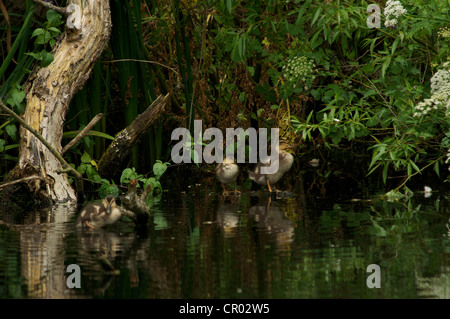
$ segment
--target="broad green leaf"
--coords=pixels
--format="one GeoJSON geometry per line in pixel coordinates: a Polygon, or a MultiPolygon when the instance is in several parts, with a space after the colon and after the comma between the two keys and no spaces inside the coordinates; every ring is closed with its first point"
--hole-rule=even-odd
{"type": "Polygon", "coordinates": [[[54,60],[54,56],[51,53],[47,52],[42,52],[42,58],[41,67],[45,68],[46,67],[50,65],[54,60]]]}
{"type": "Polygon", "coordinates": [[[41,28],[38,28],[34,30],[31,36],[32,37],[34,37],[42,35],[45,31],[45,30],[41,28]]]}
{"type": "Polygon", "coordinates": [[[317,20],[322,10],[322,8],[320,7],[317,9],[312,21],[311,20],[311,25],[315,25],[314,24],[317,20]]]}
{"type": "Polygon", "coordinates": [[[16,89],[12,89],[10,94],[10,98],[7,99],[8,104],[12,106],[20,106],[26,95],[24,91],[16,89]]]}
{"type": "Polygon", "coordinates": [[[83,152],[85,153],[81,156],[81,162],[86,164],[90,164],[91,160],[91,158],[87,152],[83,152]]]}
{"type": "Polygon", "coordinates": [[[134,173],[133,169],[129,168],[125,168],[127,169],[124,169],[121,175],[120,179],[120,183],[123,184],[125,182],[130,180],[130,176],[134,173]]]}
{"type": "Polygon", "coordinates": [[[85,164],[81,164],[77,167],[77,171],[81,174],[83,174],[81,175],[85,174],[86,170],[86,166],[85,164]]]}
{"type": "Polygon", "coordinates": [[[18,139],[17,138],[17,128],[15,124],[10,124],[5,127],[5,129],[6,133],[14,140],[18,139]]]}
{"type": "Polygon", "coordinates": [[[62,15],[59,13],[51,9],[47,11],[46,16],[47,19],[51,27],[54,27],[60,25],[62,21],[61,20],[62,15]]]}
{"type": "Polygon", "coordinates": [[[159,179],[163,174],[166,170],[167,169],[167,165],[164,163],[160,162],[156,162],[153,166],[153,170],[156,180],[160,180],[159,179]]]}

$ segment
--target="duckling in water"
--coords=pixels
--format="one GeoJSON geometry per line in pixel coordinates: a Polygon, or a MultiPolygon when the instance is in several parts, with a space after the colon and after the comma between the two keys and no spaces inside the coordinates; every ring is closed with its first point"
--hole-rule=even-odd
{"type": "MultiPolygon", "coordinates": [[[[270,163],[263,164],[265,163],[258,162],[254,170],[252,171],[248,171],[249,176],[251,180],[258,184],[267,186],[268,190],[272,193],[271,185],[276,183],[283,177],[285,173],[289,171],[292,166],[294,159],[293,155],[286,151],[287,149],[294,148],[293,146],[283,141],[280,142],[278,147],[279,153],[279,164],[278,171],[272,174],[263,174],[260,172],[262,166],[269,166],[270,163]]],[[[276,190],[274,186],[275,192],[276,190]]]]}
{"type": "Polygon", "coordinates": [[[227,185],[231,183],[234,183],[234,191],[237,192],[236,189],[236,180],[238,176],[239,172],[239,168],[237,164],[235,164],[234,159],[230,158],[224,158],[223,162],[217,165],[216,170],[216,176],[219,181],[224,184],[227,185]]]}
{"type": "Polygon", "coordinates": [[[104,227],[104,226],[115,223],[122,217],[122,213],[121,208],[117,205],[114,196],[108,196],[103,199],[101,203],[93,203],[89,204],[85,207],[81,211],[77,221],[77,226],[80,227],[86,226],[91,229],[104,227]]]}

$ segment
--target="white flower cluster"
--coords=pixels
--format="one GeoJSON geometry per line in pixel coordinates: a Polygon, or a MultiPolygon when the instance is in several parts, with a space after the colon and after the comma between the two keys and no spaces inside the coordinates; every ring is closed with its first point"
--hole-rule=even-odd
{"type": "Polygon", "coordinates": [[[443,38],[450,38],[450,28],[448,27],[443,27],[438,30],[438,37],[443,38]]]}
{"type": "Polygon", "coordinates": [[[438,91],[442,88],[447,84],[450,83],[450,69],[446,69],[450,66],[450,62],[447,62],[443,64],[443,69],[437,71],[430,80],[431,84],[431,93],[438,91]]]}
{"type": "Polygon", "coordinates": [[[450,62],[443,63],[443,68],[434,74],[430,81],[431,83],[431,92],[432,94],[431,98],[427,99],[415,106],[415,112],[413,115],[414,117],[423,116],[429,112],[433,110],[443,109],[446,110],[446,116],[450,116],[450,62]]]}
{"type": "Polygon", "coordinates": [[[393,0],[389,0],[386,2],[386,6],[384,10],[384,14],[386,18],[385,25],[387,27],[396,27],[398,21],[397,19],[408,11],[404,8],[400,2],[401,1],[393,0]]]}
{"type": "Polygon", "coordinates": [[[307,82],[311,82],[316,77],[312,73],[315,66],[313,61],[304,56],[294,56],[288,60],[286,64],[282,68],[282,73],[284,77],[288,83],[293,83],[291,87],[296,88],[298,83],[300,82],[304,85],[304,89],[307,90],[309,89],[307,82]]]}

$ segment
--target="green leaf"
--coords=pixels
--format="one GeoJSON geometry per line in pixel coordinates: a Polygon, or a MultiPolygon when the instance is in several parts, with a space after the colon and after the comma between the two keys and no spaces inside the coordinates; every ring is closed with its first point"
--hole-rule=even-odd
{"type": "Polygon", "coordinates": [[[81,175],[85,174],[86,170],[86,166],[85,164],[81,164],[77,167],[77,171],[81,174],[83,174],[81,175]]]}
{"type": "Polygon", "coordinates": [[[46,44],[51,38],[52,40],[52,36],[50,32],[46,30],[45,30],[41,33],[43,34],[38,35],[35,41],[36,44],[39,45],[46,44]]]}
{"type": "Polygon", "coordinates": [[[98,174],[97,170],[92,166],[90,165],[88,165],[86,169],[86,172],[88,179],[95,180],[93,181],[97,180],[95,178],[98,174]]]}
{"type": "Polygon", "coordinates": [[[17,138],[17,128],[15,124],[10,124],[5,127],[5,129],[6,133],[15,141],[17,138]]]}
{"type": "Polygon", "coordinates": [[[385,74],[385,73],[391,62],[391,58],[390,56],[386,58],[385,61],[382,66],[381,73],[381,77],[384,78],[385,74]]]}
{"type": "Polygon", "coordinates": [[[384,184],[386,184],[387,180],[388,172],[389,165],[387,162],[384,166],[382,174],[382,176],[384,184]]]}
{"type": "Polygon", "coordinates": [[[24,91],[16,89],[12,89],[10,94],[10,98],[7,99],[8,104],[12,106],[20,106],[26,95],[24,91]]]}
{"type": "Polygon", "coordinates": [[[438,176],[439,178],[440,176],[439,163],[440,162],[436,161],[433,168],[434,168],[434,170],[438,176]]]}
{"type": "Polygon", "coordinates": [[[34,30],[31,36],[32,37],[36,37],[42,35],[45,31],[45,30],[41,28],[38,28],[34,30]]]}
{"type": "Polygon", "coordinates": [[[231,0],[225,0],[226,2],[226,7],[229,13],[231,14],[233,5],[233,1],[231,0]]]}
{"type": "Polygon", "coordinates": [[[36,53],[30,52],[26,53],[25,54],[30,56],[37,60],[42,60],[42,56],[41,52],[36,53]]]}
{"type": "Polygon", "coordinates": [[[62,16],[61,14],[51,9],[47,11],[46,16],[50,26],[53,27],[59,26],[62,22],[61,18],[62,16]]]}
{"type": "Polygon", "coordinates": [[[85,153],[81,156],[81,162],[85,164],[90,164],[91,160],[91,158],[87,152],[83,152],[85,153]]]}
{"type": "Polygon", "coordinates": [[[134,173],[134,170],[130,168],[127,168],[123,170],[120,180],[121,185],[122,184],[126,181],[129,182],[130,180],[131,175],[134,173]]]}
{"type": "Polygon", "coordinates": [[[421,170],[420,169],[414,162],[415,161],[409,160],[409,162],[414,169],[418,172],[420,173],[421,170]]]}
{"type": "Polygon", "coordinates": [[[370,164],[369,167],[372,167],[385,153],[386,148],[386,144],[381,144],[377,145],[377,153],[374,155],[370,164]]]}
{"type": "Polygon", "coordinates": [[[54,60],[54,56],[51,53],[47,52],[43,51],[45,52],[42,52],[42,58],[41,67],[45,68],[46,67],[50,65],[54,60]]]}
{"type": "Polygon", "coordinates": [[[394,41],[391,51],[391,55],[395,54],[393,53],[395,52],[400,40],[400,38],[398,38],[394,41]]]}
{"type": "Polygon", "coordinates": [[[312,21],[311,20],[311,25],[315,25],[314,24],[317,20],[322,10],[322,8],[320,7],[317,9],[312,21]]]}
{"type": "MultiPolygon", "coordinates": [[[[102,132],[96,131],[90,131],[85,135],[88,136],[95,136],[111,140],[114,140],[114,137],[108,134],[102,132]]],[[[79,130],[75,131],[63,132],[63,138],[73,138],[77,136],[81,131],[82,130],[79,130]]]]}
{"type": "Polygon", "coordinates": [[[167,165],[166,164],[159,161],[157,161],[153,166],[153,170],[156,180],[159,180],[160,178],[166,170],[167,169],[167,165]]]}

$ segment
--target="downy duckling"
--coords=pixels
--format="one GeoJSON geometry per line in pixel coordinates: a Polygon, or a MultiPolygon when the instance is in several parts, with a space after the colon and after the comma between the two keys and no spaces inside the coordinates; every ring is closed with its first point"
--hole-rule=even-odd
{"type": "Polygon", "coordinates": [[[239,168],[232,158],[224,158],[223,162],[218,164],[215,170],[217,179],[222,183],[226,185],[231,184],[229,183],[234,183],[234,190],[236,193],[236,180],[238,176],[239,172],[239,168]]]}
{"type": "Polygon", "coordinates": [[[81,210],[80,214],[77,221],[77,226],[80,227],[86,226],[92,229],[96,228],[100,228],[108,225],[113,224],[119,220],[122,216],[122,212],[120,206],[117,205],[114,196],[108,196],[99,203],[93,203],[89,204],[81,210]]]}
{"type": "MultiPolygon", "coordinates": [[[[279,156],[279,164],[278,171],[272,174],[261,174],[261,166],[270,166],[270,162],[265,164],[260,162],[259,161],[253,171],[248,171],[249,176],[251,180],[258,184],[262,185],[266,185],[270,193],[272,193],[271,185],[276,183],[283,177],[285,173],[289,171],[292,166],[294,159],[293,155],[286,151],[288,149],[295,148],[286,142],[282,141],[278,144],[279,156]]],[[[274,186],[275,192],[276,190],[274,186]]]]}

